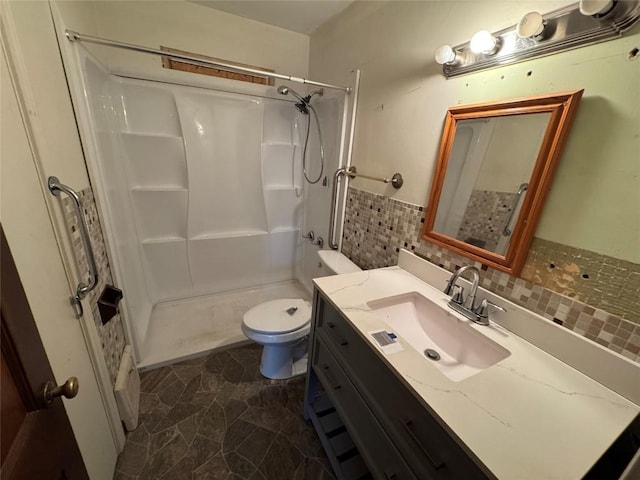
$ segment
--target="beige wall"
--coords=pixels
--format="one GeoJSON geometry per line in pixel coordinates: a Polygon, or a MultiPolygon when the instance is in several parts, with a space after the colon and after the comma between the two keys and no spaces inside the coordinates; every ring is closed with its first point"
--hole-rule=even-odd
{"type": "MultiPolygon", "coordinates": [[[[67,28],[91,35],[154,48],[165,46],[223,59],[272,69],[280,73],[306,77],[308,72],[309,42],[308,36],[264,24],[181,0],[167,1],[143,1],[55,2],[67,28]]],[[[129,52],[119,49],[88,45],[88,49],[107,65],[111,71],[145,75],[157,73],[160,63],[159,57],[129,52]]]]}
{"type": "Polygon", "coordinates": [[[585,88],[583,99],[536,234],[542,238],[634,262],[640,264],[640,214],[640,164],[637,160],[640,140],[640,60],[628,60],[628,52],[640,43],[640,25],[620,39],[543,58],[447,80],[433,59],[434,50],[443,43],[454,45],[468,41],[474,32],[483,29],[494,31],[514,24],[526,12],[542,8],[545,14],[570,2],[453,1],[449,2],[428,1],[414,2],[395,1],[391,2],[357,2],[312,35],[310,54],[310,76],[331,82],[343,83],[352,69],[362,70],[361,88],[353,162],[362,173],[387,176],[399,170],[404,176],[405,184],[399,192],[377,183],[359,179],[352,185],[372,192],[388,194],[400,200],[421,204],[426,203],[438,150],[444,116],[448,106],[585,88]]]}
{"type": "Polygon", "coordinates": [[[90,478],[97,480],[107,480],[112,478],[118,452],[114,442],[83,332],[69,302],[71,282],[75,290],[75,281],[70,278],[70,264],[64,260],[65,246],[54,214],[60,213],[57,202],[46,187],[47,175],[56,175],[75,187],[88,185],[83,162],[47,3],[43,2],[7,2],[0,5],[2,24],[1,106],[0,147],[1,173],[0,218],[43,344],[57,382],[61,384],[72,375],[78,377],[80,388],[77,398],[63,401],[90,478]]]}

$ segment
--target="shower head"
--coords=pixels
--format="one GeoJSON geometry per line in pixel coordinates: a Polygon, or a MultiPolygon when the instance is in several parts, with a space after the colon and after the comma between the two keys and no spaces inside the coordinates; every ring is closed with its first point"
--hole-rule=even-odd
{"type": "Polygon", "coordinates": [[[310,97],[306,98],[301,97],[299,94],[292,89],[288,87],[282,85],[277,88],[277,93],[284,95],[292,94],[300,103],[295,103],[295,107],[297,108],[300,113],[307,115],[310,114],[307,107],[310,97]]]}
{"type": "Polygon", "coordinates": [[[305,102],[298,102],[300,103],[295,103],[294,105],[299,112],[305,115],[309,115],[309,111],[307,107],[308,104],[305,102]]]}
{"type": "Polygon", "coordinates": [[[277,87],[278,94],[286,95],[290,94],[294,96],[300,102],[295,104],[295,107],[303,114],[308,115],[309,113],[308,108],[310,105],[311,98],[315,95],[323,96],[324,90],[321,88],[312,92],[304,97],[300,95],[292,89],[283,85],[277,87]]]}
{"type": "Polygon", "coordinates": [[[277,92],[280,94],[285,95],[291,94],[292,95],[297,99],[304,104],[309,103],[305,99],[292,89],[288,87],[282,85],[277,88],[277,92]]]}

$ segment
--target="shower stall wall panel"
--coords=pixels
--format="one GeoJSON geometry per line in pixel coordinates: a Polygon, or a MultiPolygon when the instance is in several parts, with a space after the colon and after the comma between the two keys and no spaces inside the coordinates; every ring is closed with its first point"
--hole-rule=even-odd
{"type": "Polygon", "coordinates": [[[300,124],[303,118],[289,102],[265,100],[265,106],[262,151],[262,162],[263,190],[269,236],[270,263],[269,268],[269,282],[278,282],[294,278],[297,254],[302,242],[300,231],[304,215],[302,170],[300,124]]]}
{"type": "Polygon", "coordinates": [[[190,270],[187,263],[187,242],[183,239],[146,240],[141,245],[147,286],[154,304],[167,298],[178,298],[192,295],[193,290],[190,270]]]}
{"type": "Polygon", "coordinates": [[[187,215],[187,188],[175,189],[157,186],[159,187],[134,187],[131,192],[138,229],[138,234],[142,242],[185,239],[185,222],[187,215]]]}
{"type": "Polygon", "coordinates": [[[117,112],[122,104],[122,94],[119,83],[87,55],[83,49],[78,54],[78,61],[81,71],[80,78],[85,109],[78,108],[77,113],[82,120],[81,129],[85,151],[93,161],[89,167],[97,203],[105,216],[104,221],[106,239],[111,251],[117,251],[117,255],[110,255],[110,262],[117,284],[125,290],[125,297],[120,305],[125,309],[128,319],[136,319],[126,323],[135,349],[139,352],[146,333],[153,303],[147,289],[146,279],[130,196],[127,173],[125,167],[127,162],[120,132],[120,123],[117,112]]]}
{"type": "MultiPolygon", "coordinates": [[[[176,97],[181,122],[183,126],[185,146],[189,169],[189,206],[188,239],[212,239],[245,235],[261,236],[267,233],[266,216],[262,191],[261,156],[262,124],[263,105],[259,98],[218,92],[181,92],[176,97]]],[[[199,263],[199,258],[192,257],[192,265],[199,263]]]]}
{"type": "MultiPolygon", "coordinates": [[[[260,95],[241,94],[112,76],[95,63],[85,52],[81,51],[86,110],[93,145],[91,174],[98,179],[94,186],[105,204],[107,236],[115,252],[113,262],[118,284],[124,290],[127,316],[138,358],[150,355],[145,346],[153,304],[170,300],[259,286],[293,279],[303,213],[299,115],[289,102],[260,95]]],[[[255,91],[260,92],[265,88],[256,86],[255,91]]]]}
{"type": "MultiPolygon", "coordinates": [[[[138,358],[145,366],[188,354],[188,348],[207,349],[189,338],[209,338],[207,345],[221,345],[238,340],[240,316],[235,314],[231,325],[218,325],[204,314],[199,327],[189,304],[229,295],[236,289],[252,306],[264,289],[266,300],[272,295],[303,296],[294,282],[300,260],[305,279],[324,274],[317,267],[316,247],[301,238],[301,224],[326,237],[331,185],[306,185],[302,175],[302,152],[308,119],[296,111],[289,99],[275,97],[269,86],[241,86],[242,93],[229,93],[230,81],[211,79],[211,88],[186,86],[190,78],[185,72],[182,85],[111,76],[79,48],[85,99],[83,106],[89,129],[82,125],[83,137],[91,136],[90,174],[102,209],[118,286],[124,289],[126,314],[138,358]],[[177,329],[184,333],[178,354],[168,352],[175,347],[177,329]],[[184,309],[185,314],[177,314],[172,305],[184,309]],[[211,337],[215,331],[217,336],[230,334],[229,339],[211,337]]],[[[323,126],[325,157],[325,175],[330,177],[339,164],[342,99],[327,93],[314,102],[323,126]]],[[[319,142],[312,118],[307,158],[310,176],[316,176],[320,164],[319,142]]]]}
{"type": "Polygon", "coordinates": [[[300,229],[283,229],[270,232],[269,238],[269,246],[270,258],[268,283],[281,282],[294,278],[295,264],[297,259],[296,250],[300,248],[301,240],[300,229]]]}
{"type": "MultiPolygon", "coordinates": [[[[328,239],[333,181],[333,174],[342,164],[340,144],[342,135],[343,121],[344,95],[336,92],[326,91],[323,96],[314,97],[314,103],[320,122],[322,133],[322,144],[324,148],[325,163],[323,175],[319,182],[315,184],[305,184],[304,193],[304,233],[313,230],[316,236],[322,236],[326,243],[328,239]],[[327,177],[327,185],[322,181],[327,177]]],[[[296,276],[307,291],[313,292],[312,278],[330,275],[330,271],[319,263],[317,253],[318,247],[307,241],[302,241],[298,252],[298,261],[296,265],[296,276]]],[[[312,179],[317,178],[321,161],[320,156],[320,143],[317,130],[314,124],[316,119],[312,114],[312,120],[307,153],[308,176],[312,179]]],[[[302,134],[306,133],[306,118],[302,126],[302,134]]]]}
{"type": "Polygon", "coordinates": [[[229,236],[214,238],[203,238],[195,239],[189,242],[189,256],[199,261],[190,263],[192,279],[199,294],[210,293],[226,291],[260,285],[268,283],[269,259],[269,237],[266,232],[261,234],[247,234],[235,237],[229,236]]]}
{"type": "Polygon", "coordinates": [[[300,148],[290,143],[284,144],[264,142],[262,148],[263,170],[263,182],[266,190],[273,189],[292,189],[297,188],[299,192],[301,186],[301,170],[293,167],[300,164],[300,148]]]}
{"type": "Polygon", "coordinates": [[[188,259],[186,242],[187,234],[188,195],[187,166],[182,130],[173,93],[170,88],[161,85],[155,86],[146,81],[124,80],[120,82],[120,92],[118,108],[121,132],[124,166],[143,264],[148,292],[153,303],[169,298],[175,298],[190,294],[192,290],[192,283],[187,264],[188,259]]]}
{"type": "Polygon", "coordinates": [[[147,134],[152,137],[159,136],[169,136],[182,137],[182,131],[171,85],[140,80],[114,78],[121,84],[122,91],[119,108],[122,131],[132,133],[147,134]]]}
{"type": "Polygon", "coordinates": [[[124,149],[127,154],[126,163],[129,167],[131,182],[134,187],[146,187],[151,188],[157,186],[187,189],[187,172],[183,141],[182,137],[172,136],[150,136],[146,134],[141,135],[136,133],[122,133],[122,140],[124,149]]]}

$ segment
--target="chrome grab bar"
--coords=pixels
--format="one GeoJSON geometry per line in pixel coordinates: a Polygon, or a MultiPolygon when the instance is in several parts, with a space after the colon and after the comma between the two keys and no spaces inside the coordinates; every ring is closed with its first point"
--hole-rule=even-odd
{"type": "Polygon", "coordinates": [[[505,226],[502,233],[503,236],[509,236],[512,232],[508,225],[510,225],[521,197],[524,192],[528,189],[528,183],[522,183],[519,187],[512,205],[511,211],[508,218],[505,223],[505,226]]]}
{"type": "Polygon", "coordinates": [[[338,249],[338,244],[335,240],[335,232],[336,230],[335,225],[337,222],[337,215],[336,208],[337,194],[339,186],[339,181],[340,177],[345,175],[346,167],[341,167],[334,172],[331,206],[331,210],[330,208],[331,215],[328,240],[329,247],[334,250],[338,249]]]}
{"type": "Polygon", "coordinates": [[[360,177],[376,181],[380,181],[384,183],[391,183],[394,188],[399,189],[403,184],[403,176],[399,173],[395,173],[391,179],[384,177],[378,177],[357,173],[356,167],[352,166],[346,172],[350,178],[360,177]]]}
{"type": "Polygon", "coordinates": [[[72,199],[76,215],[78,219],[81,239],[85,250],[89,271],[89,276],[88,283],[81,282],[77,285],[76,294],[70,301],[76,310],[76,318],[82,317],[82,308],[80,302],[85,296],[97,286],[98,280],[98,272],[94,255],[80,197],[72,188],[60,183],[58,177],[52,176],[48,178],[48,187],[50,191],[54,196],[59,197],[61,192],[65,193],[72,199]]]}
{"type": "Polygon", "coordinates": [[[336,170],[333,181],[333,185],[331,205],[331,217],[328,242],[330,249],[337,250],[339,246],[334,237],[335,237],[337,218],[336,206],[337,194],[339,186],[339,179],[344,176],[351,178],[360,177],[382,182],[387,183],[391,183],[394,188],[399,189],[403,184],[403,179],[401,173],[395,173],[391,179],[387,178],[377,177],[357,173],[355,165],[350,167],[342,167],[336,170]]]}

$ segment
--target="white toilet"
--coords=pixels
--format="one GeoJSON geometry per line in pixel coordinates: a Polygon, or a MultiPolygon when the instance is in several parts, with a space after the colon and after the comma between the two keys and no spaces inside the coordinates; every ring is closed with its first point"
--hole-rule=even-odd
{"type": "MultiPolygon", "coordinates": [[[[259,304],[246,312],[243,317],[242,330],[247,337],[264,347],[261,360],[260,371],[263,376],[273,379],[284,379],[305,373],[307,368],[307,355],[308,349],[307,338],[310,330],[311,310],[310,302],[300,299],[278,299],[259,304]]],[[[340,274],[361,271],[360,268],[339,252],[331,250],[320,250],[318,254],[323,264],[334,274],[340,274]]]]}

